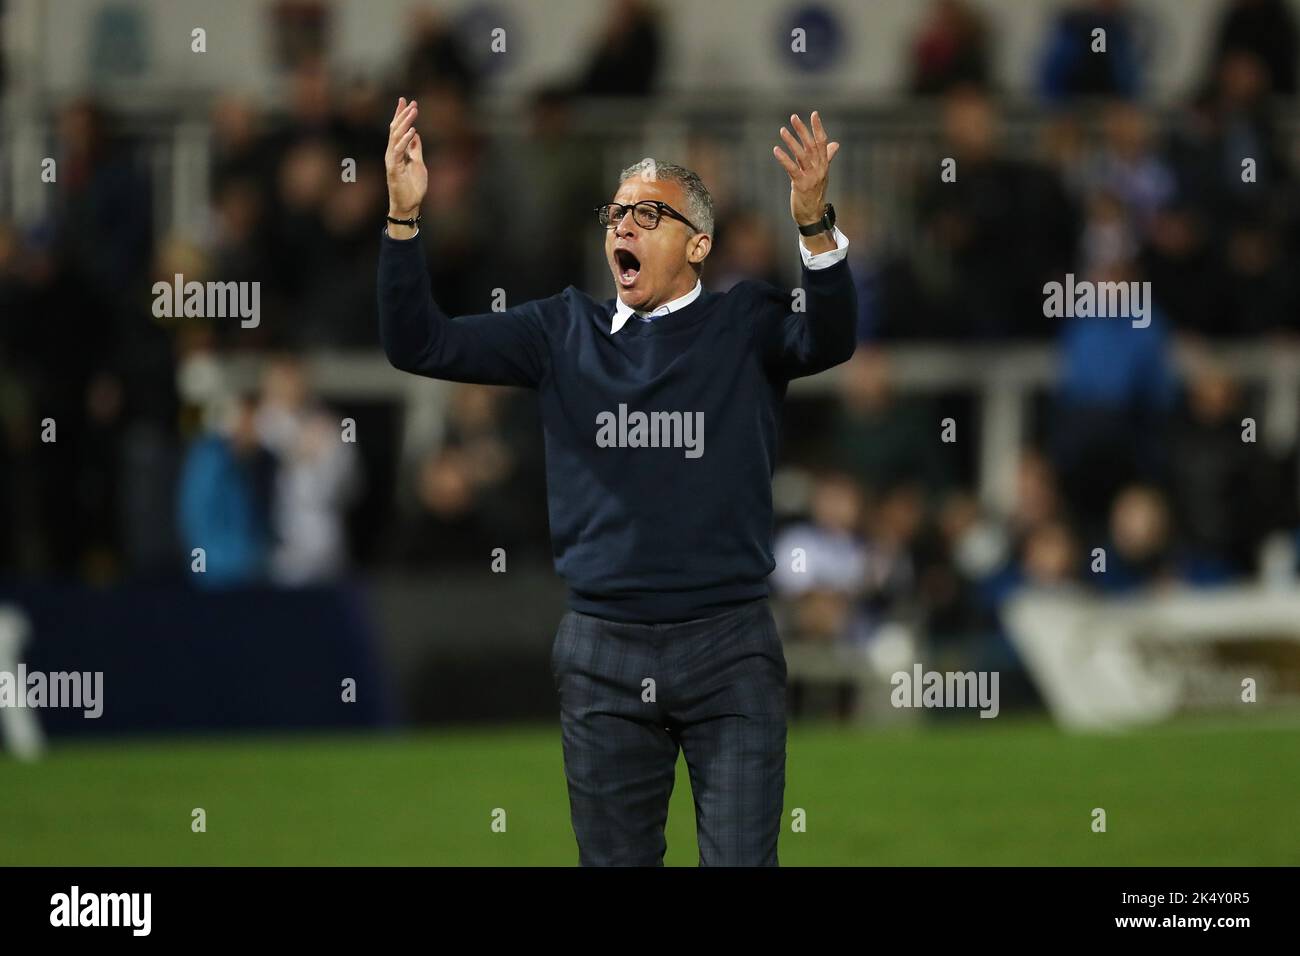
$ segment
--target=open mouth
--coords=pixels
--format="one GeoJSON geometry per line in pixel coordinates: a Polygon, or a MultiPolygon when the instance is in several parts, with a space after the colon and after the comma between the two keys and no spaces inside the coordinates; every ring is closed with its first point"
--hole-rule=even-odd
{"type": "Polygon", "coordinates": [[[638,258],[627,249],[617,249],[614,254],[618,280],[622,286],[627,287],[632,285],[638,276],[641,264],[638,258]]]}

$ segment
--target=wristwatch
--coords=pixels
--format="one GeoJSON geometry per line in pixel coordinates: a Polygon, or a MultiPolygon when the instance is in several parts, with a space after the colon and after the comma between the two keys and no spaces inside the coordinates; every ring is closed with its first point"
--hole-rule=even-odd
{"type": "Polygon", "coordinates": [[[832,204],[827,202],[822,218],[814,223],[803,225],[797,225],[799,233],[805,236],[814,236],[829,231],[834,227],[836,220],[835,210],[832,204]]]}

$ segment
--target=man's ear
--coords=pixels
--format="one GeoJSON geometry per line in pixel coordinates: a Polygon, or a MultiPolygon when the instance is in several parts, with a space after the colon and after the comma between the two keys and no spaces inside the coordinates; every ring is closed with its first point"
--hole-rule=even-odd
{"type": "Polygon", "coordinates": [[[691,240],[691,244],[688,250],[688,260],[691,264],[698,265],[702,263],[709,253],[711,249],[711,236],[707,234],[699,234],[691,240]]]}

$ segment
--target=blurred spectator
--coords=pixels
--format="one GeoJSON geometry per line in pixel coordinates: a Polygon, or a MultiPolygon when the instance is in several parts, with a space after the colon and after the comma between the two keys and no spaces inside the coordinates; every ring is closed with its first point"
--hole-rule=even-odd
{"type": "Polygon", "coordinates": [[[0,229],[0,302],[5,320],[0,322],[0,358],[12,368],[0,368],[0,387],[15,436],[12,444],[20,521],[34,521],[33,533],[13,546],[24,550],[24,567],[67,574],[92,572],[101,580],[108,571],[120,538],[117,510],[118,450],[114,441],[123,399],[120,382],[111,376],[124,300],[115,299],[86,272],[73,251],[60,246],[48,226],[24,231],[0,229]],[[41,439],[49,426],[54,440],[41,439]]]}
{"type": "Polygon", "coordinates": [[[948,95],[943,106],[944,138],[941,156],[956,160],[955,182],[929,176],[920,201],[921,215],[931,237],[951,262],[951,279],[939,292],[947,337],[999,339],[1014,335],[1040,337],[1047,332],[1035,317],[1041,314],[1041,288],[1045,279],[1064,270],[1072,255],[1074,213],[1059,178],[1046,167],[1009,158],[1000,153],[1000,139],[993,104],[985,94],[965,87],[948,95]]]}
{"type": "Polygon", "coordinates": [[[948,495],[938,508],[936,521],[923,537],[918,556],[918,590],[926,612],[926,632],[935,646],[960,641],[987,632],[992,625],[992,616],[981,606],[980,591],[986,581],[1005,566],[1008,555],[1007,535],[1000,523],[984,513],[975,497],[966,491],[957,491],[948,495]]]}
{"type": "Polygon", "coordinates": [[[1286,0],[1229,0],[1222,14],[1216,33],[1211,73],[1216,72],[1226,56],[1239,51],[1247,51],[1259,60],[1265,71],[1269,90],[1274,94],[1290,97],[1296,92],[1297,72],[1297,35],[1294,15],[1286,0]]]}
{"type": "Polygon", "coordinates": [[[1279,189],[1290,181],[1289,164],[1279,139],[1268,97],[1267,76],[1261,62],[1250,52],[1238,50],[1225,53],[1211,85],[1197,96],[1172,137],[1170,154],[1183,200],[1193,202],[1213,219],[1228,219],[1247,211],[1257,212],[1275,205],[1280,198],[1279,189]],[[1249,177],[1245,167],[1248,161],[1251,168],[1249,177]]]}
{"type": "MultiPolygon", "coordinates": [[[[1061,353],[1056,412],[1052,425],[1054,456],[1066,497],[1077,510],[1084,534],[1097,530],[1118,487],[1137,479],[1158,480],[1165,464],[1160,439],[1176,396],[1176,383],[1170,353],[1167,323],[1151,301],[1146,302],[1146,327],[1133,326],[1134,295],[1141,295],[1141,285],[1130,287],[1128,314],[1061,318],[1061,353]]],[[[1085,261],[1082,279],[1097,284],[1138,282],[1134,243],[1122,205],[1112,197],[1100,195],[1093,202],[1085,240],[1085,261]]]]}
{"type": "Polygon", "coordinates": [[[1092,576],[1098,587],[1107,592],[1124,592],[1151,585],[1173,583],[1175,572],[1171,555],[1169,506],[1160,492],[1148,485],[1131,485],[1116,496],[1110,515],[1110,545],[1106,552],[1106,571],[1092,576]]]}
{"type": "Polygon", "coordinates": [[[533,95],[529,108],[527,134],[511,154],[510,182],[526,183],[532,201],[514,206],[510,214],[511,227],[498,236],[509,256],[511,281],[508,290],[512,302],[554,295],[569,283],[579,284],[586,255],[599,231],[593,209],[605,196],[597,151],[589,136],[574,126],[574,98],[568,90],[550,86],[533,95]],[[547,235],[547,242],[537,243],[538,235],[547,235]]]}
{"type": "MultiPolygon", "coordinates": [[[[502,248],[503,223],[508,221],[507,205],[514,197],[501,189],[501,184],[510,181],[502,158],[476,122],[468,99],[456,87],[444,84],[420,90],[416,98],[420,109],[419,127],[428,174],[428,188],[422,213],[421,239],[425,248],[433,288],[438,290],[438,303],[449,315],[478,314],[491,311],[495,288],[504,288],[498,251],[502,248]]],[[[553,287],[548,294],[561,291],[553,287]]]]}
{"type": "Polygon", "coordinates": [[[1065,583],[1077,577],[1077,544],[1067,520],[1068,516],[1058,493],[1052,468],[1045,456],[1031,449],[1022,455],[1017,468],[1016,502],[1005,528],[984,528],[980,549],[975,553],[981,560],[967,559],[961,566],[970,568],[968,575],[977,587],[984,607],[994,616],[1002,602],[1018,588],[1025,586],[1048,586],[1065,583]]]}
{"type": "Polygon", "coordinates": [[[800,640],[835,642],[853,639],[855,630],[863,625],[857,605],[866,592],[867,550],[863,537],[864,501],[862,489],[851,476],[841,472],[824,472],[815,479],[810,504],[810,521],[789,525],[777,537],[775,547],[776,566],[772,576],[775,592],[791,603],[793,611],[792,632],[800,640]]]}
{"type": "Polygon", "coordinates": [[[387,139],[387,125],[385,121],[385,97],[379,85],[373,78],[363,74],[353,74],[343,83],[337,98],[334,125],[334,134],[341,156],[354,159],[360,164],[365,158],[375,163],[374,144],[387,139]]]}
{"type": "Polygon", "coordinates": [[[584,96],[646,96],[652,92],[657,81],[661,58],[661,35],[655,12],[645,0],[613,0],[609,5],[609,14],[593,55],[577,84],[577,91],[584,96]]]}
{"type": "Polygon", "coordinates": [[[1217,557],[1236,574],[1245,575],[1254,569],[1258,545],[1267,532],[1284,521],[1276,492],[1267,481],[1270,471],[1260,445],[1242,441],[1244,410],[1236,383],[1221,369],[1204,361],[1188,382],[1185,406],[1172,429],[1171,505],[1182,542],[1192,553],[1206,559],[1217,557]]]}
{"type": "Polygon", "coordinates": [[[780,287],[782,279],[778,263],[777,237],[768,219],[752,209],[743,209],[732,212],[715,233],[715,247],[710,256],[705,285],[710,291],[725,292],[742,279],[756,279],[780,287]]]}
{"type": "Polygon", "coordinates": [[[1015,493],[1011,512],[1008,518],[1008,532],[1018,547],[1037,530],[1061,519],[1065,509],[1059,491],[1054,470],[1048,458],[1036,449],[1026,449],[1017,461],[1015,493]]]}
{"type": "Polygon", "coordinates": [[[1138,236],[1131,212],[1120,197],[1108,191],[1098,190],[1089,197],[1086,219],[1080,241],[1081,266],[1086,278],[1098,281],[1122,274],[1128,278],[1135,265],[1134,260],[1138,250],[1138,236]]]}
{"type": "Polygon", "coordinates": [[[310,56],[318,56],[324,53],[328,42],[331,8],[324,0],[277,0],[268,4],[270,21],[273,30],[274,50],[277,65],[281,68],[291,66],[310,56]]]}
{"type": "Polygon", "coordinates": [[[998,653],[1014,655],[1007,638],[1002,612],[1005,602],[1023,588],[1050,589],[1077,586],[1084,566],[1078,543],[1066,522],[1053,519],[1035,527],[1023,539],[1010,559],[994,573],[984,576],[979,582],[980,597],[989,615],[996,637],[990,644],[998,653]]]}
{"type": "Polygon", "coordinates": [[[882,343],[906,340],[932,340],[942,337],[944,330],[940,326],[922,287],[913,258],[888,247],[886,226],[866,199],[850,198],[836,206],[840,227],[845,234],[853,236],[849,249],[848,258],[856,289],[858,306],[857,334],[860,342],[882,343]]]}
{"type": "Polygon", "coordinates": [[[205,569],[191,578],[201,587],[222,587],[254,583],[265,578],[271,541],[270,507],[274,465],[271,455],[258,441],[255,396],[241,395],[224,409],[215,430],[195,440],[186,456],[179,482],[178,519],[187,559],[193,568],[193,549],[203,548],[205,569]]]}
{"type": "Polygon", "coordinates": [[[1115,197],[1123,204],[1139,236],[1145,236],[1153,219],[1172,199],[1176,187],[1173,173],[1155,148],[1147,114],[1135,104],[1121,101],[1107,103],[1103,116],[1103,146],[1090,164],[1087,176],[1087,193],[1103,192],[1115,197]]]}
{"type": "Polygon", "coordinates": [[[344,439],[342,423],[312,398],[301,362],[288,356],[270,362],[264,375],[261,405],[256,412],[256,430],[262,445],[276,455],[277,465],[270,517],[275,541],[270,560],[270,574],[275,583],[295,586],[328,581],[342,574],[348,563],[344,512],[357,494],[361,477],[354,443],[344,439]]]}
{"type": "Polygon", "coordinates": [[[1068,528],[1063,523],[1052,521],[1037,527],[1024,543],[1022,564],[1024,584],[1035,587],[1055,587],[1078,582],[1079,558],[1075,541],[1068,528]]]}
{"type": "Polygon", "coordinates": [[[289,143],[280,155],[276,175],[275,203],[269,218],[269,254],[263,270],[270,285],[270,294],[264,297],[262,326],[257,330],[277,345],[285,348],[293,334],[294,306],[310,293],[328,257],[328,240],[323,221],[323,210],[328,195],[339,181],[333,148],[325,137],[313,135],[289,143]]]}
{"type": "Polygon", "coordinates": [[[713,203],[716,228],[724,228],[724,223],[736,210],[744,208],[747,198],[741,194],[745,191],[737,185],[737,178],[734,174],[734,146],[709,128],[707,124],[702,124],[702,128],[692,129],[687,136],[685,165],[697,173],[709,188],[713,203]]]}
{"type": "Polygon", "coordinates": [[[1253,191],[1243,188],[1260,184],[1271,186],[1283,180],[1287,174],[1287,161],[1277,141],[1277,132],[1269,98],[1268,77],[1265,65],[1253,54],[1239,49],[1226,54],[1220,63],[1215,102],[1216,115],[1225,163],[1226,183],[1239,193],[1253,191]],[[1242,175],[1242,158],[1253,158],[1256,163],[1255,182],[1249,183],[1242,175]]]}
{"type": "Polygon", "coordinates": [[[454,86],[460,93],[470,97],[475,93],[478,83],[477,71],[472,62],[465,54],[465,44],[447,25],[442,13],[434,7],[416,7],[411,12],[410,32],[416,37],[407,56],[403,80],[406,88],[416,90],[443,84],[454,86]]]}
{"type": "Polygon", "coordinates": [[[1050,101],[1060,102],[1080,97],[1135,97],[1140,90],[1141,70],[1137,22],[1125,0],[1079,0],[1059,13],[1050,29],[1041,68],[1040,80],[1043,96],[1050,101]]]}
{"type": "MultiPolygon", "coordinates": [[[[217,185],[212,206],[212,230],[207,249],[210,272],[224,282],[248,282],[261,280],[268,252],[265,240],[267,230],[265,202],[261,188],[254,179],[231,176],[217,185]]],[[[236,323],[213,327],[216,339],[224,345],[233,345],[250,336],[236,323]]],[[[197,274],[181,272],[186,281],[201,279],[197,274]]],[[[273,282],[271,292],[277,291],[273,282]]]]}
{"type": "Polygon", "coordinates": [[[1175,543],[1168,501],[1164,495],[1153,486],[1137,484],[1127,487],[1116,496],[1110,518],[1110,538],[1106,556],[1105,572],[1091,574],[1092,581],[1105,593],[1125,593],[1147,588],[1162,588],[1177,584],[1202,585],[1221,583],[1227,578],[1226,569],[1216,562],[1198,561],[1182,553],[1175,543]]]}
{"type": "Polygon", "coordinates": [[[293,66],[286,83],[289,94],[288,111],[275,128],[280,146],[289,145],[306,138],[329,137],[335,130],[330,70],[324,56],[317,54],[303,55],[293,66]]]}
{"type": "Polygon", "coordinates": [[[474,480],[467,454],[460,448],[450,447],[429,454],[419,464],[415,480],[415,493],[418,513],[402,523],[396,555],[404,565],[422,566],[463,567],[475,556],[489,561],[491,544],[484,514],[476,505],[474,480]]]}
{"type": "Polygon", "coordinates": [[[1090,146],[1080,115],[1075,111],[1059,111],[1043,116],[1036,150],[1042,155],[1047,166],[1061,181],[1068,195],[1077,200],[1086,196],[1091,186],[1088,177],[1089,170],[1088,153],[1090,146]]]}
{"type": "Polygon", "coordinates": [[[269,180],[273,162],[261,115],[250,98],[233,95],[221,95],[214,100],[210,114],[212,138],[212,158],[214,190],[218,192],[228,180],[238,179],[256,184],[260,190],[269,180]]]}
{"type": "Polygon", "coordinates": [[[927,493],[933,495],[941,492],[952,478],[939,441],[940,417],[930,402],[917,398],[903,398],[897,395],[892,384],[888,355],[880,349],[861,346],[843,367],[840,382],[840,404],[835,413],[830,437],[835,458],[873,493],[906,480],[916,481],[927,493]]]}
{"type": "Polygon", "coordinates": [[[859,632],[859,636],[871,636],[882,624],[909,616],[917,599],[916,591],[918,558],[926,513],[923,493],[918,485],[907,482],[900,482],[881,491],[868,513],[868,547],[866,571],[866,593],[863,606],[866,613],[866,628],[859,632]]]}
{"type": "Polygon", "coordinates": [[[540,440],[541,428],[534,403],[522,401],[513,390],[487,386],[459,384],[452,387],[443,445],[422,457],[415,478],[416,515],[402,517],[395,549],[397,559],[420,564],[463,565],[467,555],[482,554],[486,560],[493,548],[504,548],[512,558],[549,555],[544,498],[544,455],[540,440]]]}
{"type": "Polygon", "coordinates": [[[1185,203],[1176,202],[1154,213],[1141,252],[1141,269],[1151,282],[1156,301],[1178,331],[1206,335],[1228,331],[1232,322],[1225,298],[1223,270],[1210,240],[1204,217],[1193,207],[1185,203]]]}
{"type": "Polygon", "coordinates": [[[982,16],[968,0],[932,0],[926,18],[912,44],[910,89],[913,94],[926,95],[946,93],[952,87],[964,84],[987,86],[989,77],[987,30],[982,16]]]}
{"type": "Polygon", "coordinates": [[[1300,276],[1283,255],[1282,237],[1268,215],[1262,212],[1258,214],[1243,213],[1230,225],[1225,252],[1225,312],[1220,317],[1223,324],[1213,331],[1240,336],[1300,330],[1297,309],[1300,305],[1300,276]]]}
{"type": "Polygon", "coordinates": [[[364,348],[374,342],[374,330],[369,315],[376,299],[376,268],[378,249],[374,239],[374,211],[385,203],[385,181],[382,165],[372,159],[363,157],[357,161],[355,182],[341,182],[332,178],[320,205],[321,243],[317,251],[321,259],[312,270],[312,281],[289,313],[292,326],[286,337],[300,347],[364,348]]]}
{"type": "Polygon", "coordinates": [[[152,195],[149,181],[116,126],[116,122],[100,104],[90,99],[78,99],[69,104],[59,116],[58,190],[54,192],[56,227],[60,244],[76,271],[94,283],[94,291],[112,305],[120,303],[125,292],[142,279],[151,259],[152,227],[152,195]]]}

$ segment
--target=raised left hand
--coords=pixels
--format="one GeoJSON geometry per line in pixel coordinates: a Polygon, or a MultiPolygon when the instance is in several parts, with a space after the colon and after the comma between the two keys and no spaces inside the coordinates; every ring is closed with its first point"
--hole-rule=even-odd
{"type": "Polygon", "coordinates": [[[807,225],[818,221],[823,215],[830,162],[839,150],[839,142],[829,142],[818,112],[814,110],[810,117],[811,129],[794,113],[790,118],[794,134],[784,125],[779,132],[789,150],[789,154],[779,146],[774,146],[774,154],[791,178],[790,212],[797,225],[807,225]]]}

